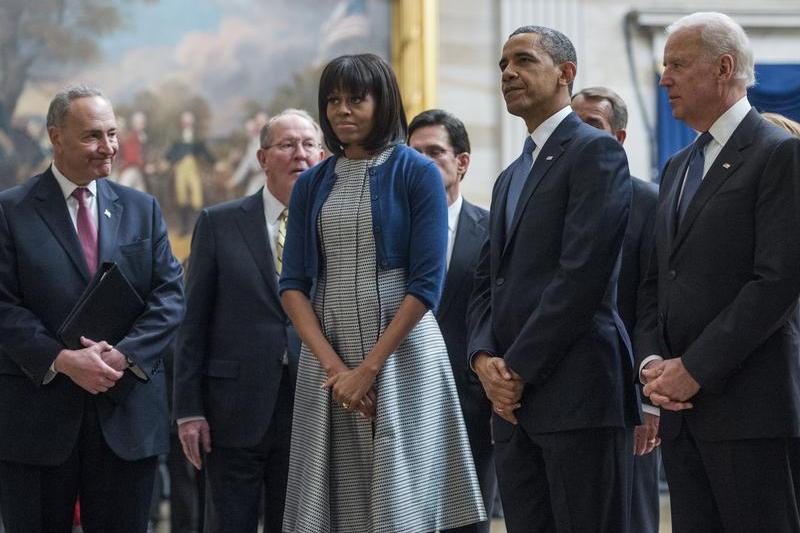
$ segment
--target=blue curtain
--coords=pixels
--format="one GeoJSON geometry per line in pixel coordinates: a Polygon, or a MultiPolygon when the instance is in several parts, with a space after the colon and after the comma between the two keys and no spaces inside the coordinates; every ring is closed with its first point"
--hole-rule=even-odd
{"type": "MultiPolygon", "coordinates": [[[[748,100],[758,111],[779,113],[800,122],[800,64],[764,64],[755,66],[757,84],[748,90],[748,100]]],[[[683,123],[673,118],[665,89],[659,87],[657,93],[657,124],[656,129],[659,181],[661,171],[668,158],[677,151],[694,141],[696,133],[683,123]]],[[[656,83],[661,78],[657,74],[656,83]]]]}

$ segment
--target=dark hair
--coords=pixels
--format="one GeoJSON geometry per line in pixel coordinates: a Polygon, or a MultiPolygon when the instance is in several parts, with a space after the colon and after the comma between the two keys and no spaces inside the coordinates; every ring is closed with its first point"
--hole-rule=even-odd
{"type": "Polygon", "coordinates": [[[468,134],[462,121],[446,111],[439,109],[431,109],[422,112],[413,118],[408,128],[408,135],[409,139],[413,135],[414,131],[422,127],[433,126],[443,126],[447,132],[451,144],[456,154],[465,153],[470,153],[471,149],[468,134]]]}
{"type": "MultiPolygon", "coordinates": [[[[509,36],[509,38],[519,34],[524,34],[531,33],[539,36],[538,44],[551,58],[556,66],[566,62],[574,63],[577,67],[577,56],[574,46],[568,37],[557,30],[542,26],[528,25],[517,28],[509,36]]],[[[572,90],[572,82],[569,86],[570,94],[572,90]]]]}
{"type": "Polygon", "coordinates": [[[598,87],[590,87],[583,89],[575,94],[572,98],[573,100],[579,96],[589,100],[604,100],[608,101],[612,109],[612,116],[610,122],[611,129],[614,134],[626,127],[628,119],[627,107],[623,99],[615,92],[609,88],[597,86],[598,87]]]}
{"type": "Polygon", "coordinates": [[[385,61],[375,54],[358,54],[337,57],[327,64],[322,73],[319,86],[318,103],[320,122],[325,142],[332,153],[339,155],[344,154],[344,147],[334,132],[327,116],[327,98],[335,91],[347,92],[357,96],[371,95],[375,102],[372,130],[362,146],[367,152],[376,152],[388,145],[402,142],[406,139],[407,124],[399,88],[394,74],[391,68],[385,61]]]}

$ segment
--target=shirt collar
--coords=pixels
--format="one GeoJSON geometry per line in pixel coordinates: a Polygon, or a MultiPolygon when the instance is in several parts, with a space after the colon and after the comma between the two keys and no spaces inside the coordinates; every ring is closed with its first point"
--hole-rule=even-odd
{"type": "Polygon", "coordinates": [[[272,224],[276,223],[280,215],[286,207],[271,193],[266,185],[263,188],[263,199],[265,214],[268,223],[272,224]]]}
{"type": "MultiPolygon", "coordinates": [[[[72,194],[74,190],[80,186],[71,181],[59,170],[53,161],[51,168],[53,174],[60,188],[65,199],[69,198],[72,194]]],[[[93,180],[85,186],[90,192],[92,197],[96,197],[96,180],[93,180]]]]}
{"type": "Polygon", "coordinates": [[[751,106],[745,95],[720,116],[712,125],[709,129],[709,132],[715,141],[722,146],[726,144],[736,129],[751,109],[751,106]]]}
{"type": "Polygon", "coordinates": [[[463,202],[463,198],[460,194],[457,198],[448,208],[448,228],[452,233],[456,228],[463,202]]]}
{"type": "Polygon", "coordinates": [[[560,124],[572,111],[571,107],[567,105],[549,117],[544,121],[530,134],[536,145],[537,149],[541,149],[555,130],[560,124]]]}

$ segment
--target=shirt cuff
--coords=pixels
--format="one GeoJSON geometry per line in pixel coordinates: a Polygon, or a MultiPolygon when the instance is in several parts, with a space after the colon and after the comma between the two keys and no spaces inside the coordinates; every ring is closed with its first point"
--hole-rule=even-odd
{"type": "Polygon", "coordinates": [[[657,407],[649,404],[644,404],[643,402],[642,407],[642,409],[644,413],[650,414],[656,416],[660,416],[660,408],[657,407]]]}
{"type": "Polygon", "coordinates": [[[639,380],[642,385],[646,385],[647,382],[643,379],[642,375],[642,371],[646,365],[653,361],[660,361],[664,358],[656,354],[654,354],[645,358],[640,365],[638,370],[638,374],[639,380]]]}
{"type": "Polygon", "coordinates": [[[46,385],[50,383],[56,376],[59,373],[55,370],[54,365],[54,361],[50,366],[45,375],[42,381],[42,385],[46,385]]]}
{"type": "Polygon", "coordinates": [[[176,421],[178,426],[188,422],[189,422],[205,420],[207,419],[203,416],[191,416],[187,417],[179,418],[176,421]]]}

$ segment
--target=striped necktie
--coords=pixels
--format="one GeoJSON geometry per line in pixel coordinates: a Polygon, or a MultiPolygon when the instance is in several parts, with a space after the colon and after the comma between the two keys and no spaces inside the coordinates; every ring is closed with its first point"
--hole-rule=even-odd
{"type": "Polygon", "coordinates": [[[286,236],[286,231],[288,215],[288,208],[284,208],[278,218],[278,228],[276,246],[276,270],[278,275],[280,275],[282,271],[283,259],[283,254],[286,236]]]}
{"type": "Polygon", "coordinates": [[[78,202],[77,218],[76,222],[78,238],[87,264],[90,276],[93,276],[96,271],[98,258],[97,245],[97,229],[95,224],[92,220],[91,213],[89,206],[89,197],[90,191],[85,187],[77,187],[71,194],[78,202]]]}

